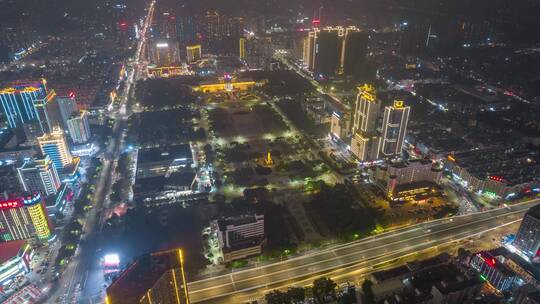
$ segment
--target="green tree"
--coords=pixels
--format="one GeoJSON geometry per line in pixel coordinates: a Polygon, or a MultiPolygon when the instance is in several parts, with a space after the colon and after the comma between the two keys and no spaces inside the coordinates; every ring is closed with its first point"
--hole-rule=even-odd
{"type": "Polygon", "coordinates": [[[293,303],[302,303],[305,299],[305,289],[301,287],[293,287],[287,290],[287,294],[290,299],[293,303]]]}
{"type": "Polygon", "coordinates": [[[329,278],[323,277],[316,279],[313,283],[313,294],[317,303],[323,303],[326,301],[324,300],[326,296],[330,295],[334,296],[335,294],[335,289],[338,285],[332,280],[329,278]]]}
{"type": "Polygon", "coordinates": [[[373,284],[369,279],[365,279],[362,285],[362,289],[366,303],[375,303],[374,295],[372,290],[372,286],[373,284]]]}
{"type": "Polygon", "coordinates": [[[291,302],[290,298],[288,297],[287,293],[284,293],[278,290],[274,290],[269,293],[266,294],[265,297],[267,304],[290,304],[291,302]]]}
{"type": "Polygon", "coordinates": [[[466,248],[460,247],[457,252],[458,256],[460,259],[464,259],[471,255],[472,253],[468,250],[464,249],[466,248]]]}

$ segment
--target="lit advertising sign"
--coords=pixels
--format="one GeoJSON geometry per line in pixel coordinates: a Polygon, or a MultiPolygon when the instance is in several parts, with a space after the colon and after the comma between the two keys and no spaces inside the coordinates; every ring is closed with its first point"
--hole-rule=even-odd
{"type": "Polygon", "coordinates": [[[0,202],[0,210],[7,209],[17,208],[22,207],[20,200],[12,200],[8,201],[4,201],[0,202]]]}
{"type": "Polygon", "coordinates": [[[13,199],[2,201],[0,201],[0,210],[7,209],[19,208],[21,207],[35,205],[35,204],[40,202],[41,200],[41,196],[39,193],[37,194],[24,197],[20,197],[13,199]]]}

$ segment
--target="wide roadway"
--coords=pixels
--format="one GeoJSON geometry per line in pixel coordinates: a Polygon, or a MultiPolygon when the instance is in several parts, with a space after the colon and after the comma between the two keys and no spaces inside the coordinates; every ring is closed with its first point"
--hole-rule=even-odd
{"type": "Polygon", "coordinates": [[[492,210],[424,223],[382,234],[376,236],[291,259],[250,269],[242,270],[228,274],[189,283],[188,285],[191,302],[196,303],[214,299],[224,303],[229,302],[225,299],[236,293],[259,289],[265,289],[282,281],[292,285],[296,281],[300,282],[310,277],[330,272],[334,270],[346,267],[352,271],[371,265],[377,261],[393,259],[433,247],[464,239],[520,220],[527,209],[538,203],[537,199],[506,208],[492,210]]]}

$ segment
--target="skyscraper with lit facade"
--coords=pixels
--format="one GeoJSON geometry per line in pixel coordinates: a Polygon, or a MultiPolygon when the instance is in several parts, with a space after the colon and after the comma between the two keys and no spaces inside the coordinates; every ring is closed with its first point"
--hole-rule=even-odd
{"type": "Polygon", "coordinates": [[[146,293],[140,300],[141,304],[163,303],[190,304],[187,286],[187,282],[183,264],[184,263],[182,250],[178,250],[178,257],[180,261],[179,267],[172,268],[166,271],[146,293]]]}
{"type": "Polygon", "coordinates": [[[378,100],[376,94],[375,89],[372,85],[366,84],[358,87],[358,94],[356,99],[354,112],[353,119],[352,132],[354,133],[358,131],[366,133],[372,133],[376,131],[377,124],[377,120],[379,115],[381,104],[380,100],[378,100]]]}
{"type": "Polygon", "coordinates": [[[186,55],[187,63],[192,63],[201,59],[202,57],[202,52],[201,45],[199,44],[195,45],[190,45],[186,46],[186,55]]]}
{"type": "Polygon", "coordinates": [[[385,106],[382,122],[382,141],[381,152],[385,157],[400,156],[402,150],[407,128],[410,110],[410,106],[405,106],[403,101],[395,100],[392,106],[385,106]]]}
{"type": "Polygon", "coordinates": [[[322,78],[330,77],[338,74],[357,75],[361,72],[366,58],[368,37],[366,33],[353,26],[348,27],[336,26],[320,28],[316,27],[311,30],[304,39],[303,56],[304,65],[313,73],[315,77],[322,78]]]}
{"type": "Polygon", "coordinates": [[[62,120],[62,127],[67,130],[67,121],[71,116],[73,113],[77,112],[78,108],[78,106],[76,102],[76,99],[75,92],[71,91],[65,96],[57,96],[57,100],[62,120]]]}
{"type": "Polygon", "coordinates": [[[540,206],[535,206],[527,211],[523,218],[515,239],[512,245],[521,252],[521,253],[530,258],[534,258],[540,255],[540,206]]]}
{"type": "Polygon", "coordinates": [[[106,295],[105,304],[130,304],[134,303],[149,304],[157,303],[178,304],[190,304],[186,275],[184,271],[184,262],[183,251],[179,249],[168,250],[150,253],[140,257],[120,274],[119,278],[112,282],[106,291],[106,295]]]}
{"type": "Polygon", "coordinates": [[[88,116],[87,112],[83,111],[84,112],[78,112],[73,114],[67,121],[68,125],[68,130],[71,137],[74,143],[78,144],[82,144],[88,142],[91,136],[90,128],[88,121],[88,116]]]}
{"type": "Polygon", "coordinates": [[[37,160],[26,160],[21,167],[17,168],[18,178],[25,192],[39,192],[46,196],[58,194],[57,193],[61,185],[60,179],[52,161],[49,156],[45,156],[43,159],[37,160]]]}
{"type": "Polygon", "coordinates": [[[378,159],[380,155],[381,137],[378,130],[381,102],[377,97],[375,89],[372,85],[366,84],[358,87],[358,93],[354,108],[352,128],[351,151],[360,161],[368,161],[378,159]]]}
{"type": "Polygon", "coordinates": [[[179,45],[178,41],[174,39],[160,38],[154,38],[149,41],[148,46],[148,53],[151,64],[157,67],[171,67],[180,65],[180,52],[179,45]]]}
{"type": "Polygon", "coordinates": [[[66,141],[64,133],[61,129],[57,128],[50,133],[44,135],[38,138],[38,143],[40,147],[42,154],[50,157],[53,162],[56,169],[61,170],[65,167],[72,163],[73,159],[66,141]]]}
{"type": "Polygon", "coordinates": [[[40,193],[19,196],[0,201],[0,239],[5,242],[14,240],[25,239],[35,239],[39,241],[45,241],[51,237],[51,228],[44,201],[40,193]]]}
{"type": "Polygon", "coordinates": [[[381,113],[382,101],[378,99],[376,92],[373,86],[365,84],[357,88],[359,90],[355,104],[351,132],[352,136],[351,141],[351,152],[361,161],[371,161],[386,158],[399,157],[402,151],[407,129],[410,107],[404,105],[403,101],[394,101],[392,105],[385,106],[381,113]]]}
{"type": "Polygon", "coordinates": [[[0,98],[1,108],[9,128],[17,128],[21,127],[23,123],[38,119],[39,119],[36,107],[38,101],[46,97],[47,93],[46,81],[44,79],[37,81],[15,82],[0,90],[0,98]]]}
{"type": "Polygon", "coordinates": [[[37,114],[37,119],[40,127],[43,134],[51,132],[55,127],[63,127],[61,114],[58,102],[55,91],[51,89],[44,97],[37,100],[35,107],[37,114]]]}
{"type": "Polygon", "coordinates": [[[355,76],[360,76],[366,67],[366,60],[368,40],[368,35],[366,32],[360,31],[355,28],[346,28],[344,34],[342,51],[341,58],[341,68],[344,75],[355,76]]]}

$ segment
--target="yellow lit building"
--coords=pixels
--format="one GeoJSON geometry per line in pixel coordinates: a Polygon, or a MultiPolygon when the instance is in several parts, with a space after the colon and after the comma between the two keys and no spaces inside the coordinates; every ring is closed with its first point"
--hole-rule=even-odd
{"type": "Polygon", "coordinates": [[[128,267],[107,289],[105,303],[108,304],[155,304],[159,303],[166,304],[190,304],[186,275],[184,271],[184,258],[182,249],[172,249],[169,250],[151,253],[143,256],[139,258],[128,267]]]}
{"type": "Polygon", "coordinates": [[[410,110],[410,106],[405,106],[403,101],[395,100],[392,106],[386,106],[384,110],[382,122],[382,140],[381,153],[386,157],[400,156],[401,153],[406,134],[410,110]]]}
{"type": "Polygon", "coordinates": [[[239,41],[239,59],[244,60],[246,56],[246,52],[245,45],[246,39],[244,38],[240,38],[239,41]]]}
{"type": "Polygon", "coordinates": [[[253,89],[257,84],[257,82],[250,80],[238,80],[235,78],[226,79],[225,77],[219,79],[218,83],[207,83],[201,84],[198,86],[192,88],[195,92],[210,93],[231,92],[238,91],[247,91],[253,89]]]}
{"type": "Polygon", "coordinates": [[[51,229],[48,216],[46,210],[41,194],[38,193],[34,194],[21,196],[0,201],[0,240],[5,242],[22,239],[30,239],[34,238],[39,241],[43,241],[49,239],[51,235],[51,229]]]}
{"type": "Polygon", "coordinates": [[[188,63],[192,63],[197,61],[201,59],[202,57],[202,49],[200,44],[196,45],[186,46],[187,62],[188,63]]]}
{"type": "Polygon", "coordinates": [[[367,47],[367,34],[363,32],[358,28],[354,26],[345,27],[339,26],[330,26],[322,28],[313,28],[304,39],[303,44],[303,61],[305,66],[311,71],[318,74],[320,72],[331,72],[322,66],[326,66],[330,65],[335,68],[331,74],[344,74],[352,74],[352,70],[365,58],[367,47]]]}
{"type": "Polygon", "coordinates": [[[183,66],[162,67],[148,66],[147,72],[149,77],[158,78],[165,78],[175,76],[187,75],[191,75],[193,74],[187,67],[183,66]]]}

